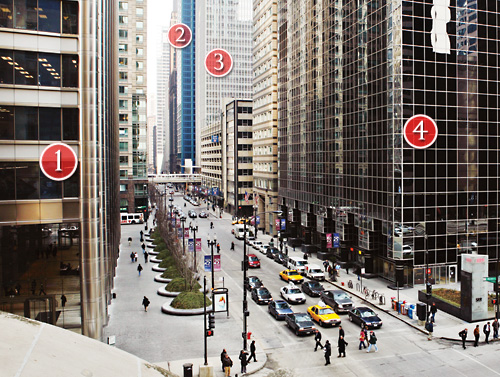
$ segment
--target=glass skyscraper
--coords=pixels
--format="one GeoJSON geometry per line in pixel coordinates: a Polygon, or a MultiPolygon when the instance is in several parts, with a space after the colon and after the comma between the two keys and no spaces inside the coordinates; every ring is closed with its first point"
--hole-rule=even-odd
{"type": "Polygon", "coordinates": [[[339,259],[403,285],[421,284],[425,281],[424,266],[429,263],[431,281],[442,283],[455,281],[460,270],[459,254],[473,252],[489,255],[491,272],[498,260],[498,224],[499,164],[498,40],[499,10],[497,1],[351,1],[324,3],[291,0],[280,3],[279,99],[280,203],[290,222],[293,235],[326,251],[326,234],[339,234],[340,244],[328,251],[339,259]],[[404,140],[403,126],[410,117],[418,114],[428,115],[436,122],[439,134],[435,143],[426,149],[415,149],[404,140]]]}

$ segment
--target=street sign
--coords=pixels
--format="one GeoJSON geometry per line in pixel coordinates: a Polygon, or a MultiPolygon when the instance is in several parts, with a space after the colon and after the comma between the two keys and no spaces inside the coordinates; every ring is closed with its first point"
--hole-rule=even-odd
{"type": "Polygon", "coordinates": [[[415,115],[408,119],[404,126],[403,133],[407,143],[414,148],[419,149],[424,149],[429,147],[436,141],[438,134],[438,129],[434,120],[427,115],[419,114],[420,115],[415,115]]]}
{"type": "Polygon", "coordinates": [[[205,60],[205,68],[209,74],[215,77],[221,77],[225,76],[231,72],[233,65],[233,60],[231,55],[226,50],[222,49],[214,49],[207,54],[205,60]]]}
{"type": "Polygon", "coordinates": [[[184,48],[188,46],[192,40],[192,33],[190,28],[184,24],[180,23],[174,25],[169,29],[168,34],[169,43],[175,48],[184,48]]]}
{"type": "Polygon", "coordinates": [[[494,283],[498,280],[497,279],[496,277],[485,277],[485,281],[489,282],[494,283]]]}
{"type": "Polygon", "coordinates": [[[45,176],[52,180],[59,181],[65,180],[71,177],[77,169],[78,161],[76,153],[69,145],[62,143],[53,143],[45,148],[41,154],[39,161],[40,167],[45,176]]]}

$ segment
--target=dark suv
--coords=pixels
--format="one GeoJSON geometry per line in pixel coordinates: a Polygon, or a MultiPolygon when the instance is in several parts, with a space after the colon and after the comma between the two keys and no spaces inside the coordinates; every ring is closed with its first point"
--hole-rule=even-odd
{"type": "Polygon", "coordinates": [[[320,300],[322,301],[327,305],[331,307],[338,313],[346,313],[353,309],[354,305],[350,297],[347,293],[342,290],[327,290],[322,292],[321,291],[320,300]]]}

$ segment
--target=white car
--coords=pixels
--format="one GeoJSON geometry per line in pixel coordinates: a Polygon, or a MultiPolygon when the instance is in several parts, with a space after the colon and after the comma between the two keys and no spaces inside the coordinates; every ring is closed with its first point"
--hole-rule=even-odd
{"type": "Polygon", "coordinates": [[[256,250],[260,250],[259,249],[263,244],[263,242],[261,241],[255,240],[251,243],[252,247],[256,250]]]}
{"type": "Polygon", "coordinates": [[[289,284],[289,285],[282,287],[280,291],[281,297],[285,300],[290,303],[297,304],[301,304],[306,302],[306,298],[305,296],[299,288],[293,284],[289,284]]]}
{"type": "Polygon", "coordinates": [[[264,244],[262,245],[257,249],[261,252],[261,253],[266,254],[267,250],[267,249],[269,246],[269,244],[264,244]]]}
{"type": "Polygon", "coordinates": [[[306,276],[311,279],[316,280],[322,281],[325,280],[325,276],[323,270],[317,265],[311,264],[309,264],[305,266],[306,272],[306,276]]]}

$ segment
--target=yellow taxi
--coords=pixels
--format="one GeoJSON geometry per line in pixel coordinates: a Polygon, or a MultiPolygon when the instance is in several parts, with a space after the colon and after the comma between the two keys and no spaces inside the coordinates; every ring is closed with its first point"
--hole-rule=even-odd
{"type": "MultiPolygon", "coordinates": [[[[239,224],[244,224],[245,220],[243,219],[237,219],[239,220],[234,220],[232,221],[232,225],[239,224]]],[[[249,219],[246,220],[247,224],[249,223],[249,219]]]]}
{"type": "Polygon", "coordinates": [[[330,326],[336,326],[341,324],[341,320],[340,318],[331,307],[327,305],[323,306],[315,305],[308,308],[307,311],[313,320],[317,322],[321,327],[330,326]]]}
{"type": "Polygon", "coordinates": [[[302,283],[304,279],[297,271],[298,270],[284,270],[279,273],[280,278],[285,281],[290,282],[298,283],[298,284],[302,283]]]}

